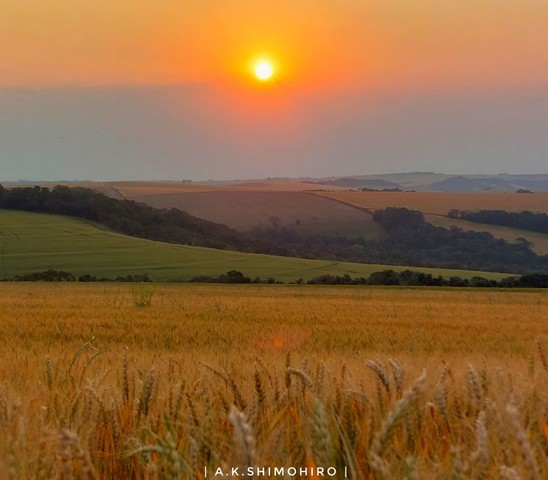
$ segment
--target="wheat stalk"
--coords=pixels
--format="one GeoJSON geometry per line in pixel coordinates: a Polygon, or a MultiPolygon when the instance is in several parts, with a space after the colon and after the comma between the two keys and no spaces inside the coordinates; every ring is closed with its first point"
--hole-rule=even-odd
{"type": "Polygon", "coordinates": [[[455,446],[451,448],[452,460],[452,465],[451,472],[450,476],[451,480],[467,480],[468,478],[467,474],[468,470],[468,465],[463,462],[459,446],[455,446]]]}
{"type": "Polygon", "coordinates": [[[471,459],[478,467],[478,478],[480,479],[484,478],[488,469],[490,461],[488,443],[488,435],[485,422],[485,412],[481,411],[478,415],[476,422],[476,450],[471,454],[471,459]]]}
{"type": "Polygon", "coordinates": [[[391,390],[389,378],[383,366],[378,361],[372,360],[367,360],[366,363],[367,367],[373,372],[375,373],[377,379],[382,385],[386,391],[390,398],[391,390]]]}
{"type": "Polygon", "coordinates": [[[76,473],[74,470],[74,464],[78,465],[81,473],[85,478],[92,480],[97,479],[98,477],[88,452],[82,447],[80,440],[77,434],[66,429],[62,429],[59,434],[59,454],[63,464],[62,477],[67,475],[67,478],[75,478],[72,476],[76,473]]]}
{"type": "Polygon", "coordinates": [[[313,404],[312,415],[312,437],[313,441],[312,446],[314,456],[317,465],[321,465],[325,466],[330,464],[333,449],[332,445],[332,441],[328,426],[328,422],[325,408],[322,402],[316,397],[313,404]]]}
{"type": "Polygon", "coordinates": [[[499,472],[502,478],[506,479],[507,480],[521,480],[520,477],[515,469],[515,468],[510,467],[503,465],[502,464],[499,468],[499,472]]]}
{"type": "Polygon", "coordinates": [[[246,402],[243,397],[236,384],[232,378],[216,369],[212,366],[204,362],[198,362],[207,368],[217,376],[225,382],[232,392],[237,406],[243,410],[245,410],[247,406],[246,402]]]}
{"type": "Polygon", "coordinates": [[[293,368],[287,368],[285,372],[289,375],[294,375],[298,377],[302,382],[304,386],[309,388],[314,391],[314,383],[310,377],[302,370],[297,369],[293,368]]]}
{"type": "MultiPolygon", "coordinates": [[[[255,464],[255,447],[256,443],[250,426],[244,413],[233,406],[229,415],[229,419],[233,427],[233,435],[236,448],[236,454],[244,468],[253,467],[255,464]]],[[[254,476],[250,476],[250,478],[254,478],[254,476]]]]}
{"type": "Polygon", "coordinates": [[[410,406],[417,400],[419,396],[425,389],[426,372],[424,369],[421,375],[412,386],[394,406],[382,423],[380,429],[375,435],[369,452],[370,464],[371,468],[378,474],[385,477],[389,475],[389,471],[385,461],[383,459],[383,455],[398,426],[401,425],[409,411],[410,406]]]}
{"type": "Polygon", "coordinates": [[[138,409],[137,413],[138,417],[147,416],[149,412],[154,391],[154,387],[156,382],[156,375],[155,370],[153,367],[149,372],[145,382],[144,382],[140,397],[139,398],[138,409]]]}
{"type": "Polygon", "coordinates": [[[543,369],[547,372],[548,372],[548,362],[544,347],[540,340],[541,339],[537,339],[537,348],[543,369]]]}
{"type": "Polygon", "coordinates": [[[476,411],[481,408],[482,396],[480,379],[478,374],[476,370],[471,363],[467,368],[466,383],[468,391],[469,405],[473,407],[476,411]]]}
{"type": "Polygon", "coordinates": [[[122,386],[123,398],[126,403],[129,401],[130,392],[129,387],[128,360],[128,350],[127,346],[124,350],[123,364],[122,373],[122,386]]]}
{"type": "Polygon", "coordinates": [[[396,388],[396,392],[397,398],[400,398],[402,394],[404,381],[404,372],[400,363],[389,358],[388,362],[391,368],[396,388]]]}
{"type": "Polygon", "coordinates": [[[539,468],[529,441],[519,419],[518,409],[514,405],[510,404],[505,408],[508,414],[513,428],[513,432],[517,443],[517,449],[523,461],[529,480],[537,480],[541,478],[539,468]]]}

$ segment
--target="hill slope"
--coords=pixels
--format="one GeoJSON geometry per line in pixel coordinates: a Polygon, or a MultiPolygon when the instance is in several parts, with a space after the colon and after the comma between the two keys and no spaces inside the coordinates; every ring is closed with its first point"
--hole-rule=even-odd
{"type": "MultiPolygon", "coordinates": [[[[0,210],[0,279],[49,269],[66,270],[78,275],[89,273],[98,276],[113,277],[147,273],[153,280],[162,281],[175,279],[188,280],[199,275],[218,275],[232,269],[239,270],[251,277],[272,277],[284,281],[292,281],[302,278],[306,280],[323,274],[361,276],[385,269],[403,270],[405,267],[313,260],[234,252],[198,247],[175,245],[126,236],[114,233],[83,221],[62,216],[5,210],[0,210]]],[[[477,276],[499,279],[508,275],[484,272],[422,268],[412,268],[418,271],[447,276],[456,275],[466,278],[477,276]]]]}
{"type": "Polygon", "coordinates": [[[344,192],[314,192],[316,195],[326,197],[371,211],[388,207],[404,207],[422,211],[428,221],[434,225],[448,228],[455,226],[464,230],[490,233],[495,237],[514,243],[516,239],[520,237],[525,238],[533,244],[533,250],[538,254],[548,254],[548,235],[493,225],[473,223],[460,219],[450,218],[446,215],[452,209],[467,210],[500,209],[512,212],[527,210],[535,212],[548,213],[548,193],[539,193],[532,195],[527,195],[515,193],[459,193],[405,192],[365,192],[348,191],[344,192]]]}
{"type": "Polygon", "coordinates": [[[466,230],[480,232],[490,232],[495,238],[499,238],[507,241],[514,244],[519,238],[523,238],[532,243],[531,249],[538,254],[544,255],[548,255],[548,234],[544,234],[502,226],[477,223],[461,219],[457,219],[446,216],[432,214],[434,215],[425,215],[427,221],[434,225],[449,228],[453,226],[466,230]]]}
{"type": "Polygon", "coordinates": [[[290,228],[300,233],[356,235],[361,235],[370,238],[380,238],[384,232],[372,219],[372,215],[358,208],[339,202],[308,193],[300,192],[237,191],[209,191],[136,196],[127,196],[132,200],[144,203],[156,208],[177,208],[185,211],[193,216],[217,223],[222,224],[243,232],[259,227],[270,227],[273,220],[281,226],[290,228]]]}

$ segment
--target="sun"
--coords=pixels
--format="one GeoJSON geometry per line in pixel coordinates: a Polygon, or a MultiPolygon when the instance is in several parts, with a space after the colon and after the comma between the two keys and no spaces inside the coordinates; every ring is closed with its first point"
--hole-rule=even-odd
{"type": "Polygon", "coordinates": [[[258,80],[265,82],[269,80],[273,77],[274,73],[274,68],[271,62],[264,60],[262,60],[257,62],[254,66],[254,73],[258,80]]]}

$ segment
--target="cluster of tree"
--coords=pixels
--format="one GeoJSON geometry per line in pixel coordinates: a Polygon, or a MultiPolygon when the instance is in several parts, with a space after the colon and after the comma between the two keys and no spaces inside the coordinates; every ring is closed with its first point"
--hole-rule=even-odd
{"type": "Polygon", "coordinates": [[[512,244],[504,240],[495,238],[488,232],[465,231],[455,227],[449,229],[435,226],[427,222],[421,212],[407,209],[391,207],[374,212],[374,220],[383,227],[386,233],[385,237],[379,240],[366,239],[362,237],[349,237],[338,235],[304,235],[287,228],[274,228],[254,231],[254,235],[261,239],[268,239],[275,245],[280,246],[280,251],[267,252],[282,255],[288,255],[287,251],[308,258],[327,258],[345,261],[394,265],[407,265],[456,269],[464,269],[518,273],[548,272],[548,255],[540,256],[534,253],[526,242],[512,244]]]}
{"type": "Polygon", "coordinates": [[[41,272],[35,272],[31,274],[16,276],[10,280],[15,281],[30,281],[53,282],[134,282],[150,282],[152,281],[147,274],[135,275],[119,276],[114,279],[103,277],[99,278],[93,275],[88,274],[77,276],[67,271],[49,269],[41,272]]]}
{"type": "Polygon", "coordinates": [[[226,274],[222,274],[216,277],[204,275],[196,277],[190,280],[193,283],[220,283],[243,284],[248,284],[252,283],[257,284],[279,284],[284,282],[278,281],[271,277],[270,277],[265,280],[263,280],[258,277],[252,280],[250,277],[244,276],[242,272],[235,270],[230,270],[226,274]]]}
{"type": "Polygon", "coordinates": [[[361,191],[366,192],[402,192],[405,191],[398,187],[377,189],[368,187],[363,187],[358,189],[361,191]]]}
{"type": "Polygon", "coordinates": [[[50,270],[39,272],[34,272],[26,275],[16,276],[10,280],[17,281],[31,281],[54,282],[72,282],[76,281],[76,277],[70,272],[54,270],[50,269],[50,270]]]}
{"type": "Polygon", "coordinates": [[[447,215],[452,218],[458,218],[474,222],[479,223],[503,226],[540,233],[548,234],[548,215],[545,213],[535,213],[530,211],[512,212],[501,210],[485,210],[473,211],[452,209],[447,215]]]}
{"type": "Polygon", "coordinates": [[[103,225],[115,231],[133,236],[168,242],[225,249],[245,250],[252,245],[237,232],[225,226],[194,217],[178,209],[158,209],[133,201],[116,199],[92,190],[78,187],[56,186],[51,190],[43,187],[4,189],[0,184],[0,208],[13,209],[78,217],[103,225]]]}
{"type": "Polygon", "coordinates": [[[324,275],[311,279],[306,283],[314,285],[387,285],[414,286],[434,286],[457,287],[472,287],[527,288],[548,288],[548,275],[535,273],[521,276],[506,277],[498,281],[477,276],[470,279],[453,276],[449,278],[408,270],[398,272],[391,270],[387,270],[379,272],[374,272],[368,278],[360,277],[354,278],[347,275],[340,276],[324,275]]]}
{"type": "Polygon", "coordinates": [[[548,272],[548,257],[535,254],[527,243],[512,244],[502,239],[497,239],[487,232],[465,231],[456,227],[448,228],[438,227],[426,222],[422,213],[402,208],[388,208],[374,213],[375,220],[382,224],[388,233],[388,238],[377,244],[380,254],[381,260],[398,260],[400,265],[405,264],[447,268],[461,268],[516,273],[548,272]]]}
{"type": "Polygon", "coordinates": [[[374,272],[367,277],[352,277],[347,274],[342,276],[324,275],[318,276],[306,282],[315,286],[317,284],[334,285],[398,285],[421,286],[444,286],[444,279],[440,276],[435,277],[431,275],[415,271],[407,270],[401,272],[397,272],[393,270],[383,270],[385,271],[374,272]]]}

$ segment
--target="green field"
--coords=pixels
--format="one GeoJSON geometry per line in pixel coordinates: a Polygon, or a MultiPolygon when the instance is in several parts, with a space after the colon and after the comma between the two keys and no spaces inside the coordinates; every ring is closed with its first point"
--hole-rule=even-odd
{"type": "MultiPolygon", "coordinates": [[[[408,267],[390,267],[374,264],[361,264],[319,260],[312,260],[243,253],[162,243],[121,235],[79,220],[61,216],[4,210],[0,210],[0,278],[10,278],[14,276],[50,269],[63,270],[79,275],[88,273],[96,276],[113,278],[122,276],[147,273],[153,280],[161,281],[176,280],[187,280],[200,275],[217,275],[235,269],[250,277],[273,278],[287,282],[302,278],[306,280],[323,274],[361,276],[367,276],[371,273],[389,268],[400,270],[408,267]]],[[[413,268],[424,272],[446,276],[456,275],[469,278],[476,275],[498,279],[508,275],[504,274],[456,270],[413,268]]]]}

